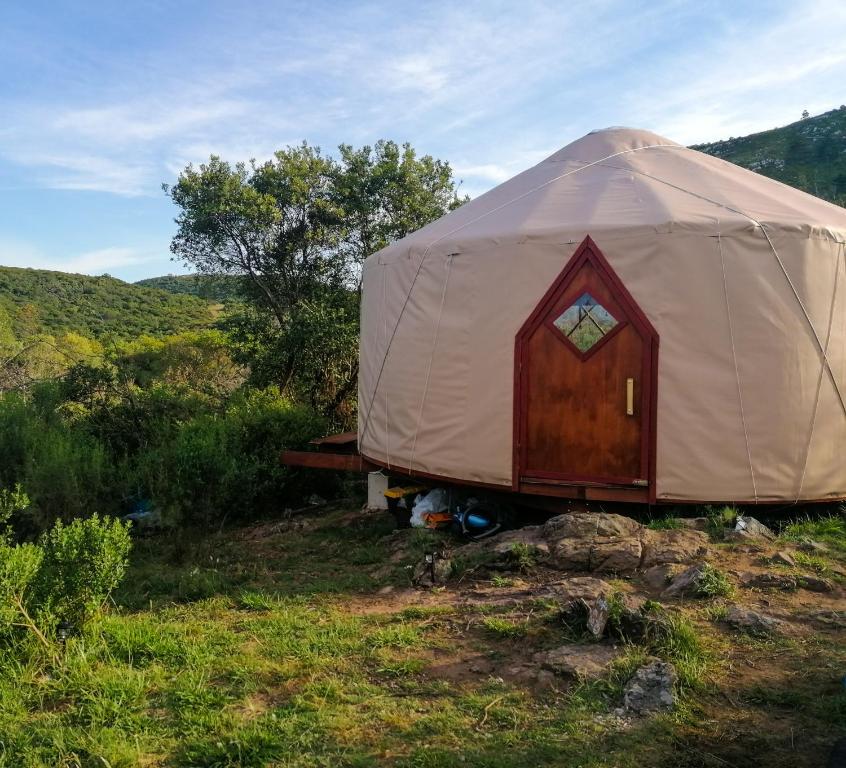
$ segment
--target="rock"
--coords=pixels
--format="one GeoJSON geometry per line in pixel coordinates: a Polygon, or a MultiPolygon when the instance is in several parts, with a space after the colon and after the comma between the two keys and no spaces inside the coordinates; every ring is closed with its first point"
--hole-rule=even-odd
{"type": "Polygon", "coordinates": [[[564,538],[554,544],[552,551],[552,561],[556,567],[565,570],[589,570],[592,539],[577,539],[564,538]]]}
{"type": "Polygon", "coordinates": [[[642,574],[644,581],[652,588],[658,590],[664,590],[673,580],[678,573],[683,570],[683,565],[667,563],[649,567],[642,574]]]}
{"type": "Polygon", "coordinates": [[[575,600],[581,599],[590,602],[609,595],[612,590],[611,586],[604,580],[592,577],[574,577],[553,583],[547,586],[554,597],[563,604],[567,604],[575,600]]]}
{"type": "Polygon", "coordinates": [[[663,597],[676,597],[695,596],[698,592],[704,575],[706,570],[703,564],[698,564],[688,568],[673,578],[671,584],[663,591],[663,597]]]}
{"type": "Polygon", "coordinates": [[[807,575],[801,575],[798,580],[798,585],[805,590],[822,593],[831,592],[835,589],[833,583],[825,578],[807,575]]]}
{"type": "Polygon", "coordinates": [[[622,537],[636,535],[643,527],[633,519],[619,515],[606,513],[592,512],[574,512],[550,518],[544,525],[544,535],[547,540],[565,538],[622,537]]]}
{"type": "Polygon", "coordinates": [[[822,553],[828,551],[828,546],[810,539],[804,539],[796,544],[797,548],[806,553],[822,553]]]}
{"type": "Polygon", "coordinates": [[[772,617],[752,611],[738,606],[735,606],[729,610],[725,620],[729,625],[738,630],[753,634],[761,635],[770,634],[778,631],[781,625],[780,621],[772,617]]]}
{"type": "Polygon", "coordinates": [[[418,563],[414,570],[412,577],[413,583],[418,586],[432,586],[445,583],[449,578],[452,572],[452,562],[449,558],[436,554],[433,557],[433,562],[427,562],[426,558],[418,563]]]}
{"type": "Polygon", "coordinates": [[[708,536],[700,531],[678,529],[658,531],[645,529],[642,538],[643,549],[641,567],[648,568],[655,565],[669,563],[689,563],[701,558],[707,553],[708,536]]]}
{"type": "Polygon", "coordinates": [[[761,539],[769,541],[775,540],[776,536],[769,528],[752,517],[744,516],[738,516],[733,533],[732,539],[761,539]]]}
{"type": "Polygon", "coordinates": [[[677,678],[675,670],[672,664],[656,659],[637,670],[624,689],[623,709],[628,713],[642,715],[673,709],[675,703],[674,688],[677,678]]]}
{"type": "Polygon", "coordinates": [[[561,621],[571,632],[580,633],[586,630],[596,638],[601,638],[604,634],[609,614],[609,605],[605,597],[600,597],[590,602],[581,598],[573,601],[563,608],[560,614],[561,621]]]}
{"type": "Polygon", "coordinates": [[[633,571],[639,567],[641,560],[642,548],[640,540],[632,536],[627,537],[608,537],[595,539],[590,551],[589,562],[590,569],[595,571],[619,573],[633,571]]]}
{"type": "Polygon", "coordinates": [[[571,677],[581,680],[589,680],[601,677],[605,672],[608,666],[620,655],[620,651],[610,646],[595,644],[575,644],[562,646],[552,650],[535,654],[533,660],[540,664],[542,668],[563,676],[571,677]]]}
{"type": "Polygon", "coordinates": [[[826,628],[839,629],[846,629],[846,612],[833,610],[823,610],[808,614],[807,618],[819,626],[826,628]]]}
{"type": "Polygon", "coordinates": [[[797,589],[797,580],[793,577],[787,575],[767,573],[746,573],[741,575],[740,579],[743,586],[750,588],[765,589],[776,589],[784,591],[791,591],[797,589]]]}
{"type": "Polygon", "coordinates": [[[780,565],[785,565],[793,568],[796,564],[795,559],[787,552],[782,550],[775,553],[770,559],[772,563],[780,565]]]}

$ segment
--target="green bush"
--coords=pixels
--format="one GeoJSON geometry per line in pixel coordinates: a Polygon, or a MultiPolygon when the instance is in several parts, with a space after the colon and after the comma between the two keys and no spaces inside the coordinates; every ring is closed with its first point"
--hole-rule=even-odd
{"type": "Polygon", "coordinates": [[[43,560],[43,550],[36,545],[28,544],[13,546],[6,543],[0,543],[0,632],[8,632],[9,628],[20,623],[23,617],[22,612],[30,601],[32,586],[36,579],[43,560]]]}
{"type": "Polygon", "coordinates": [[[298,477],[279,464],[280,449],[299,447],[324,431],[324,421],[307,408],[293,404],[274,389],[248,392],[235,398],[224,414],[205,414],[181,425],[172,440],[155,447],[139,458],[139,479],[162,512],[166,522],[182,525],[205,526],[215,523],[248,520],[279,509],[283,496],[290,498],[306,490],[300,483],[289,481],[298,477]]]}
{"type": "Polygon", "coordinates": [[[30,503],[29,497],[22,489],[20,484],[16,484],[12,490],[4,489],[0,489],[0,541],[8,539],[11,534],[10,524],[13,514],[22,512],[28,508],[30,503]]]}
{"type": "Polygon", "coordinates": [[[67,526],[59,520],[52,529],[43,535],[40,541],[43,557],[36,579],[34,596],[37,612],[47,619],[53,618],[66,621],[77,627],[81,626],[97,612],[122,579],[126,571],[131,544],[128,525],[114,519],[102,518],[96,514],[86,519],[77,519],[67,526]]]}

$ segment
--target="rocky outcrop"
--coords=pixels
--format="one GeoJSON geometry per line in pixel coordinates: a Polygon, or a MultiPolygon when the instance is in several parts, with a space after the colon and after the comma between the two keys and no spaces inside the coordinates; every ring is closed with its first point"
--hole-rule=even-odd
{"type": "Polygon", "coordinates": [[[533,526],[503,534],[479,545],[490,551],[494,564],[506,567],[516,544],[525,545],[538,560],[561,570],[588,571],[603,573],[630,573],[638,569],[664,564],[687,564],[701,558],[707,551],[708,536],[700,530],[691,529],[649,530],[631,518],[614,514],[595,512],[574,512],[551,518],[542,526],[533,526]]]}

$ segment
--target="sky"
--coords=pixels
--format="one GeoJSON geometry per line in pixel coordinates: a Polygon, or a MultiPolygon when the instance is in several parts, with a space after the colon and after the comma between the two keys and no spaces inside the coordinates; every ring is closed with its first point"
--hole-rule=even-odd
{"type": "Polygon", "coordinates": [[[198,164],[214,153],[230,161],[268,158],[274,150],[306,140],[331,154],[340,142],[361,146],[383,138],[410,142],[419,152],[450,161],[464,193],[476,196],[593,129],[616,125],[644,128],[685,144],[738,136],[796,121],[804,109],[815,115],[846,103],[846,2],[842,0],[653,0],[649,4],[629,0],[486,2],[285,2],[197,0],[27,0],[0,0],[0,221],[0,264],[113,275],[126,280],[187,271],[168,254],[176,210],[161,190],[189,163],[198,164]]]}

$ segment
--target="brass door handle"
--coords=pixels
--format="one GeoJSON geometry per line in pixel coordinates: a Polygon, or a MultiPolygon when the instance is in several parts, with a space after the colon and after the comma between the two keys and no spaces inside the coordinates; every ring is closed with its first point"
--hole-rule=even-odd
{"type": "Polygon", "coordinates": [[[626,415],[630,416],[634,415],[634,378],[626,378],[626,415]]]}

